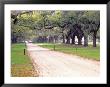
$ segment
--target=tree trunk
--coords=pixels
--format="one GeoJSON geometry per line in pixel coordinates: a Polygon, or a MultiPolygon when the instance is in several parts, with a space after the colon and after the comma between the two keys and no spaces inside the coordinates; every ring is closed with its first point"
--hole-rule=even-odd
{"type": "Polygon", "coordinates": [[[81,43],[82,38],[80,37],[78,37],[78,45],[82,45],[82,41],[81,43]]]}
{"type": "Polygon", "coordinates": [[[88,45],[88,35],[84,35],[84,47],[87,47],[88,45]]]}
{"type": "Polygon", "coordinates": [[[67,39],[66,44],[70,44],[70,37],[65,38],[67,39]]]}
{"type": "Polygon", "coordinates": [[[96,47],[96,36],[97,32],[94,31],[93,34],[93,47],[96,47]]]}
{"type": "Polygon", "coordinates": [[[62,35],[63,39],[63,43],[65,43],[65,39],[64,34],[62,35]]]}
{"type": "Polygon", "coordinates": [[[72,44],[75,44],[75,36],[73,36],[72,39],[72,44]]]}

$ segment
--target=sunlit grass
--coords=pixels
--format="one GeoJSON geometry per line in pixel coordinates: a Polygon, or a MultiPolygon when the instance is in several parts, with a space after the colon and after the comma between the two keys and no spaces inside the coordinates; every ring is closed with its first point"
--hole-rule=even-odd
{"type": "Polygon", "coordinates": [[[25,46],[22,42],[21,44],[12,44],[11,49],[11,75],[17,77],[27,77],[34,76],[38,76],[34,69],[34,68],[30,59],[26,53],[24,56],[24,52],[25,46]]]}
{"type": "Polygon", "coordinates": [[[80,46],[76,45],[62,44],[52,44],[48,43],[50,44],[46,43],[47,44],[43,43],[45,44],[40,45],[41,47],[48,48],[52,50],[54,50],[54,46],[55,47],[55,51],[58,51],[63,52],[69,54],[77,55],[82,57],[90,59],[97,60],[99,61],[100,59],[100,46],[94,47],[91,46],[93,45],[90,45],[87,47],[80,46]]]}

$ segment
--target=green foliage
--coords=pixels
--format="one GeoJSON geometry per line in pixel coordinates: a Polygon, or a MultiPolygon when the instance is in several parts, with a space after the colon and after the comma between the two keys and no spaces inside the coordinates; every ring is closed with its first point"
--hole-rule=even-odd
{"type": "Polygon", "coordinates": [[[36,36],[36,37],[43,36],[50,36],[50,35],[54,37],[54,35],[64,35],[64,37],[71,37],[72,39],[72,35],[77,31],[75,30],[79,30],[78,32],[80,31],[80,27],[83,32],[83,34],[79,33],[75,35],[82,34],[78,36],[80,36],[84,34],[84,36],[87,36],[91,34],[92,33],[94,33],[94,38],[97,34],[97,32],[100,28],[100,11],[91,11],[93,10],[87,11],[86,10],[80,11],[71,11],[55,10],[39,10],[35,10],[27,12],[23,11],[20,11],[20,15],[17,16],[18,21],[17,22],[16,24],[13,24],[13,19],[12,17],[11,25],[12,31],[12,35],[15,31],[14,37],[15,36],[17,37],[18,35],[24,38],[32,38],[36,36]],[[30,34],[31,32],[33,34],[30,34]],[[57,27],[57,32],[56,30],[57,27]],[[29,31],[30,33],[28,33],[29,31]]]}

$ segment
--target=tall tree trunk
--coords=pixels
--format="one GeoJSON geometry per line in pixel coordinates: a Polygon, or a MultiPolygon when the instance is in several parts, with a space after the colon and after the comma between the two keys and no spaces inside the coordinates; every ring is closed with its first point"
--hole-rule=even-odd
{"type": "Polygon", "coordinates": [[[97,32],[95,30],[93,33],[93,47],[96,47],[96,36],[97,32]]]}
{"type": "Polygon", "coordinates": [[[72,44],[75,44],[75,36],[73,36],[72,39],[72,44]]]}
{"type": "Polygon", "coordinates": [[[65,38],[63,33],[62,35],[63,39],[63,43],[65,43],[65,38]]]}
{"type": "Polygon", "coordinates": [[[84,46],[87,47],[88,45],[88,35],[84,35],[84,46]]]}
{"type": "Polygon", "coordinates": [[[68,35],[67,37],[66,40],[67,38],[66,44],[70,44],[70,37],[68,35]]]}
{"type": "Polygon", "coordinates": [[[82,38],[80,37],[78,37],[78,45],[82,45],[82,41],[81,43],[82,38]]]}

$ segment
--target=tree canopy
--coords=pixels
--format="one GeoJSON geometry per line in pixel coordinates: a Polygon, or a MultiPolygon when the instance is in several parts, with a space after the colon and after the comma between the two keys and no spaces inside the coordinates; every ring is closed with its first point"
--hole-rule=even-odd
{"type": "MultiPolygon", "coordinates": [[[[100,11],[91,11],[93,10],[85,11],[87,10],[79,11],[73,11],[53,10],[31,10],[33,11],[28,10],[22,11],[24,10],[19,11],[16,10],[11,12],[11,17],[12,39],[12,43],[14,42],[21,41],[19,40],[24,41],[28,39],[32,39],[35,38],[39,40],[37,41],[50,42],[56,42],[60,37],[60,41],[61,39],[63,43],[70,44],[75,44],[75,36],[77,36],[78,40],[78,45],[82,45],[82,39],[84,36],[84,46],[88,46],[88,36],[91,35],[92,35],[93,39],[93,47],[96,47],[96,44],[97,32],[99,32],[100,26],[100,11]],[[71,39],[72,41],[72,42],[70,41],[71,39]]],[[[99,35],[98,35],[99,37],[101,36],[99,35]]]]}

